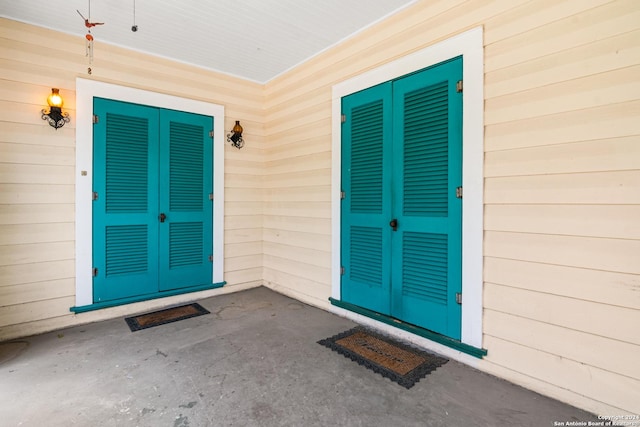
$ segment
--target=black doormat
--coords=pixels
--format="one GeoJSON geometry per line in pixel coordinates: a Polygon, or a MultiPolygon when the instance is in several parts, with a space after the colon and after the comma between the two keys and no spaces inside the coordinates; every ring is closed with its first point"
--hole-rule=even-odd
{"type": "Polygon", "coordinates": [[[182,320],[210,313],[210,312],[197,303],[194,303],[186,305],[180,306],[145,314],[132,317],[125,318],[125,320],[132,332],[157,326],[182,320]]]}
{"type": "Polygon", "coordinates": [[[449,360],[430,353],[417,349],[359,326],[334,336],[317,342],[335,351],[377,373],[409,389],[422,378],[447,362],[449,360]]]}

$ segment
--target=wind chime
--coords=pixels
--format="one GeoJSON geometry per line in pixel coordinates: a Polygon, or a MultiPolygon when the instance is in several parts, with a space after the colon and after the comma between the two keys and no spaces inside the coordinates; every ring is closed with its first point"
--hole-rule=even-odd
{"type": "MultiPolygon", "coordinates": [[[[91,22],[91,0],[88,0],[88,18],[85,18],[78,9],[77,12],[81,17],[84,21],[85,26],[87,29],[87,33],[85,36],[85,41],[86,55],[89,59],[89,65],[91,65],[93,60],[93,43],[94,39],[90,29],[98,25],[104,25],[104,23],[95,22],[91,22]]],[[[87,71],[90,75],[92,72],[91,67],[88,67],[87,71]]]]}

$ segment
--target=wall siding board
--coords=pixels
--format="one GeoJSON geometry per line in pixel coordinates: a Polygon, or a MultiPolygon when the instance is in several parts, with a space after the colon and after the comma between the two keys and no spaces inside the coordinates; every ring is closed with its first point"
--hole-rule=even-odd
{"type": "MultiPolygon", "coordinates": [[[[0,121],[0,141],[7,143],[24,144],[35,145],[41,147],[46,146],[75,147],[74,139],[75,135],[75,129],[65,127],[58,129],[56,133],[52,135],[50,126],[44,121],[40,120],[37,124],[29,123],[16,123],[0,121]]],[[[46,98],[45,96],[43,102],[46,103],[46,98]]]]}
{"type": "Polygon", "coordinates": [[[74,241],[75,229],[73,222],[57,223],[53,226],[49,224],[20,224],[0,225],[0,245],[19,245],[33,243],[33,244],[51,242],[74,241]]]}
{"type": "Polygon", "coordinates": [[[265,285],[282,292],[290,292],[294,294],[296,298],[302,301],[313,305],[327,308],[329,305],[326,295],[326,283],[319,282],[315,280],[293,274],[277,269],[266,268],[264,272],[265,281],[265,285]]]}
{"type": "Polygon", "coordinates": [[[63,222],[70,218],[74,218],[75,212],[75,206],[71,203],[65,204],[4,204],[0,209],[0,224],[6,225],[15,224],[51,224],[63,222]]]}
{"type": "Polygon", "coordinates": [[[640,274],[640,263],[638,263],[638,254],[640,254],[640,240],[600,238],[522,233],[491,231],[485,231],[485,256],[513,259],[543,263],[633,274],[640,274]]]}
{"type": "Polygon", "coordinates": [[[484,263],[485,281],[492,283],[540,293],[561,296],[570,298],[640,310],[640,279],[638,275],[564,266],[501,258],[485,257],[484,263]]]}
{"type": "Polygon", "coordinates": [[[636,363],[637,357],[637,349],[635,345],[609,338],[573,330],[550,324],[487,309],[484,313],[485,330],[487,335],[535,349],[580,363],[591,366],[597,366],[608,371],[640,380],[640,365],[636,363]],[[593,351],[594,347],[601,351],[593,351]]]}
{"type": "Polygon", "coordinates": [[[560,297],[556,295],[541,293],[485,282],[485,308],[504,313],[515,315],[537,321],[607,338],[613,339],[635,345],[640,344],[640,336],[637,331],[637,326],[640,321],[640,312],[637,310],[587,301],[573,298],[560,297]],[[618,319],[616,323],[609,322],[611,318],[618,319]]]}
{"type": "Polygon", "coordinates": [[[73,259],[75,254],[75,245],[73,241],[67,241],[65,242],[41,242],[29,244],[22,244],[0,245],[0,265],[35,264],[33,263],[52,261],[73,259]]]}
{"type": "Polygon", "coordinates": [[[551,22],[569,18],[576,15],[577,11],[586,10],[603,5],[612,0],[575,0],[559,2],[552,0],[537,0],[523,4],[520,6],[500,14],[486,22],[487,28],[484,37],[485,44],[489,45],[501,40],[532,31],[539,27],[541,22],[551,22]]]}
{"type": "Polygon", "coordinates": [[[640,205],[640,174],[636,171],[608,171],[610,172],[539,175],[487,178],[485,182],[485,204],[550,204],[621,205],[640,205]]]}
{"type": "Polygon", "coordinates": [[[485,206],[485,231],[499,231],[589,237],[596,237],[640,240],[640,205],[541,205],[494,204],[485,206]]]}
{"type": "MultiPolygon", "coordinates": [[[[7,286],[63,279],[75,278],[75,261],[72,259],[64,260],[40,262],[36,264],[16,264],[5,266],[0,266],[0,286],[7,286]]],[[[65,312],[60,314],[68,314],[69,305],[65,312]]]]}
{"type": "Polygon", "coordinates": [[[330,211],[330,203],[326,202],[307,202],[302,203],[298,202],[266,202],[264,206],[264,211],[265,215],[277,215],[285,217],[314,218],[331,218],[330,211]]]}
{"type": "Polygon", "coordinates": [[[0,161],[3,163],[38,165],[47,165],[70,166],[75,165],[75,150],[71,147],[65,147],[41,145],[37,146],[21,144],[4,143],[0,142],[0,161]]]}
{"type": "Polygon", "coordinates": [[[493,356],[488,354],[487,361],[520,374],[538,379],[561,389],[554,392],[556,396],[563,390],[578,390],[581,398],[593,399],[596,403],[589,405],[600,408],[600,414],[609,413],[605,407],[596,402],[611,402],[609,411],[614,410],[616,414],[628,412],[634,414],[640,413],[640,381],[629,377],[617,374],[584,364],[567,360],[552,354],[489,336],[485,337],[486,346],[495,349],[493,356]],[[531,366],[546,366],[542,372],[533,372],[531,366]]]}
{"type": "Polygon", "coordinates": [[[290,173],[285,173],[265,175],[263,178],[264,187],[266,191],[273,188],[293,188],[309,186],[313,187],[326,186],[327,181],[330,180],[331,172],[330,167],[325,169],[318,169],[310,171],[306,171],[290,173]]]}
{"type": "Polygon", "coordinates": [[[69,307],[73,306],[75,301],[75,296],[67,296],[65,297],[48,299],[39,301],[32,301],[27,303],[2,307],[0,311],[0,326],[5,326],[24,323],[58,317],[65,315],[69,312],[69,307]]]}
{"type": "Polygon", "coordinates": [[[489,99],[486,102],[485,124],[489,125],[527,119],[572,111],[581,110],[634,101],[640,93],[640,81],[637,77],[640,73],[640,66],[633,66],[598,74],[561,82],[489,99]]]}
{"type": "Polygon", "coordinates": [[[65,297],[75,296],[75,282],[73,278],[67,278],[65,279],[54,280],[43,282],[39,282],[9,286],[0,286],[0,307],[29,303],[33,301],[40,301],[65,297]]]}
{"type": "Polygon", "coordinates": [[[262,228],[255,228],[253,229],[243,229],[229,230],[225,231],[225,243],[235,243],[258,242],[262,242],[262,228]]]}
{"type": "Polygon", "coordinates": [[[323,267],[330,263],[330,252],[319,249],[312,249],[304,246],[309,246],[307,245],[300,245],[276,243],[275,242],[265,241],[264,244],[264,252],[265,256],[269,256],[281,258],[290,261],[312,266],[323,267]]]}
{"type": "Polygon", "coordinates": [[[637,65],[637,59],[640,55],[640,47],[637,43],[640,32],[636,30],[616,36],[602,39],[595,42],[531,60],[518,64],[490,72],[485,74],[485,95],[487,99],[508,94],[583,77],[607,72],[637,65]]]}
{"type": "Polygon", "coordinates": [[[280,231],[288,231],[307,232],[311,230],[315,233],[321,234],[327,236],[330,238],[331,222],[330,218],[316,217],[287,217],[280,215],[270,215],[265,213],[264,220],[264,224],[265,234],[267,230],[280,231]]]}
{"type": "Polygon", "coordinates": [[[617,0],[592,9],[577,13],[564,19],[554,21],[513,37],[486,46],[485,55],[486,55],[485,70],[488,72],[575,47],[590,44],[598,40],[636,30],[640,21],[640,11],[635,0],[617,0]]]}
{"type": "MultiPolygon", "coordinates": [[[[74,203],[75,199],[75,190],[74,185],[20,184],[8,184],[0,183],[0,204],[49,204],[74,203]]],[[[73,215],[68,218],[73,221],[73,215]]]]}
{"type": "Polygon", "coordinates": [[[575,142],[623,137],[640,135],[640,121],[636,120],[640,112],[640,101],[634,101],[587,109],[580,110],[492,125],[486,127],[485,135],[486,141],[486,151],[491,151],[575,142]]]}
{"type": "Polygon", "coordinates": [[[640,168],[640,144],[638,144],[638,136],[585,141],[565,144],[547,145],[542,146],[489,152],[485,154],[485,174],[487,178],[507,176],[538,175],[631,170],[636,170],[640,168]]]}

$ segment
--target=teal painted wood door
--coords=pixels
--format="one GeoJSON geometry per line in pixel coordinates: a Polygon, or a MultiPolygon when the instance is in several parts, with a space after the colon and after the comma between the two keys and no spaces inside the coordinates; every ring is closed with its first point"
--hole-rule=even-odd
{"type": "Polygon", "coordinates": [[[93,187],[96,195],[93,206],[93,264],[96,270],[93,286],[94,303],[135,297],[211,283],[213,268],[208,256],[212,253],[212,204],[208,196],[212,191],[212,144],[208,134],[213,124],[210,117],[96,98],[94,102],[94,113],[100,118],[94,126],[93,187]]]}
{"type": "Polygon", "coordinates": [[[344,98],[342,102],[342,111],[347,119],[342,128],[342,189],[344,193],[341,216],[341,258],[345,271],[342,277],[341,291],[343,300],[382,313],[390,313],[391,237],[388,224],[393,215],[391,202],[392,186],[392,114],[391,103],[392,83],[386,83],[344,98]]]}
{"type": "Polygon", "coordinates": [[[462,59],[459,58],[343,98],[343,112],[346,116],[342,138],[342,180],[345,197],[342,206],[342,261],[345,268],[341,286],[342,300],[460,340],[461,307],[456,301],[456,293],[461,291],[462,200],[456,197],[456,188],[462,184],[462,94],[456,92],[456,82],[462,79],[462,59]],[[354,210],[354,197],[364,206],[378,206],[375,231],[372,226],[367,234],[357,233],[366,223],[354,210]],[[365,118],[358,115],[352,105],[365,105],[369,97],[377,98],[384,111],[390,111],[391,116],[370,114],[365,118]],[[381,129],[374,137],[358,139],[359,129],[366,129],[370,135],[374,129],[381,129]],[[354,280],[354,273],[364,271],[368,275],[354,280]],[[360,170],[367,170],[369,174],[363,180],[358,176],[360,170]],[[353,154],[354,150],[367,153],[365,157],[353,154]],[[381,182],[382,189],[370,184],[381,182]],[[372,153],[379,153],[382,158],[378,160],[372,153]]]}
{"type": "Polygon", "coordinates": [[[160,110],[160,162],[161,166],[160,183],[159,211],[167,216],[165,222],[160,223],[159,244],[160,272],[159,291],[176,289],[211,283],[212,275],[212,265],[209,257],[212,253],[212,202],[208,196],[213,193],[212,168],[213,147],[208,133],[212,128],[212,118],[204,116],[169,110],[160,110]]]}

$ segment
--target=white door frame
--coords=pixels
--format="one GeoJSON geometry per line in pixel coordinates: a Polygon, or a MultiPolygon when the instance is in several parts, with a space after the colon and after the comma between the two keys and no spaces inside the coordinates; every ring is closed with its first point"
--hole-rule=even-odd
{"type": "Polygon", "coordinates": [[[483,274],[483,170],[484,136],[483,120],[484,104],[483,27],[477,27],[337,84],[333,86],[332,97],[332,261],[331,269],[332,285],[332,299],[341,300],[340,279],[341,169],[341,98],[356,92],[462,55],[463,59],[463,186],[464,190],[462,220],[462,321],[461,342],[477,348],[482,348],[482,296],[483,274]]]}
{"type": "Polygon", "coordinates": [[[224,239],[223,235],[224,227],[224,107],[220,105],[122,86],[91,80],[76,78],[76,182],[75,202],[76,210],[76,308],[93,304],[92,254],[92,227],[93,131],[92,117],[93,113],[93,98],[97,97],[205,115],[214,117],[213,174],[214,183],[213,228],[213,283],[223,283],[224,239]]]}

